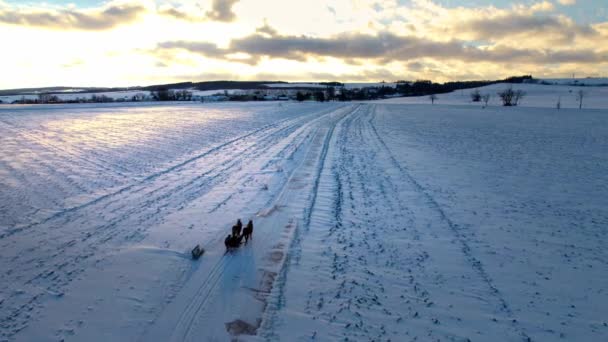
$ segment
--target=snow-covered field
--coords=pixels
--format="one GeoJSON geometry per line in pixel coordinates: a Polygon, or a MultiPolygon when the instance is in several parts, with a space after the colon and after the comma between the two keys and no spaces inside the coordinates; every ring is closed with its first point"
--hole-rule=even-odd
{"type": "MultiPolygon", "coordinates": [[[[556,108],[559,100],[562,108],[579,108],[579,103],[577,99],[577,93],[582,90],[584,95],[583,100],[583,108],[592,109],[608,109],[608,87],[553,85],[527,84],[509,84],[499,83],[483,87],[459,90],[449,93],[436,95],[437,97],[435,104],[452,105],[474,105],[480,107],[484,106],[483,102],[471,102],[471,93],[476,90],[482,94],[490,94],[489,106],[502,106],[498,93],[510,87],[514,90],[522,90],[526,94],[518,105],[524,107],[556,108]]],[[[402,97],[380,100],[382,103],[405,104],[431,104],[429,96],[421,96],[419,97],[402,97]]]]}
{"type": "Polygon", "coordinates": [[[572,85],[595,86],[608,86],[608,78],[596,77],[589,77],[587,78],[578,78],[546,79],[541,79],[540,81],[546,84],[565,85],[572,85]]]}
{"type": "Polygon", "coordinates": [[[0,274],[0,341],[78,341],[311,340],[600,341],[608,339],[608,110],[509,107],[435,104],[267,103],[29,106],[0,106],[0,274]],[[237,218],[254,221],[253,241],[228,254],[222,242],[237,218]],[[200,243],[207,251],[199,261],[190,260],[190,249],[200,243]]]}

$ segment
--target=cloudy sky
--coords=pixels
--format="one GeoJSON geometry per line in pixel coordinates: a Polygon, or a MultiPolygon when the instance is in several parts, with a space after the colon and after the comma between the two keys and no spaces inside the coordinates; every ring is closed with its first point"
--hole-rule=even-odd
{"type": "Polygon", "coordinates": [[[0,0],[0,36],[1,42],[0,89],[59,85],[80,86],[123,86],[175,82],[225,79],[306,81],[317,80],[365,81],[431,79],[437,81],[503,78],[510,75],[531,74],[537,77],[608,76],[608,0],[547,0],[543,1],[463,0],[196,0],[179,1],[157,0],[82,0],[60,1],[0,0]]]}

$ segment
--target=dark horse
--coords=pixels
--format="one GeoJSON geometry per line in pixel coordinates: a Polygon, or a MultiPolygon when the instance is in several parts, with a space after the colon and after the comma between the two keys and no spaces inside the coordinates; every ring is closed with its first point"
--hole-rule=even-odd
{"type": "Polygon", "coordinates": [[[253,229],[253,225],[252,220],[249,220],[248,224],[247,225],[243,230],[243,235],[245,238],[245,242],[247,243],[250,238],[252,238],[253,229]]]}
{"type": "Polygon", "coordinates": [[[240,219],[238,219],[237,222],[237,224],[232,227],[232,234],[235,236],[237,236],[241,234],[242,227],[242,223],[240,219]]]}

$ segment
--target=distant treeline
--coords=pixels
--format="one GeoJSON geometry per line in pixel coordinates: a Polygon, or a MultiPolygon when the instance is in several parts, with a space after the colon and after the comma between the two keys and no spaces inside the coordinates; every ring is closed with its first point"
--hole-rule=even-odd
{"type": "MultiPolygon", "coordinates": [[[[36,95],[42,93],[60,94],[69,90],[71,94],[88,93],[112,92],[125,91],[156,91],[165,89],[182,90],[186,89],[205,90],[242,89],[257,89],[270,88],[265,84],[285,84],[288,82],[280,81],[204,81],[202,82],[185,82],[166,84],[162,84],[146,86],[122,87],[56,87],[34,88],[27,88],[0,90],[0,96],[21,95],[36,95]]],[[[338,82],[329,82],[333,84],[338,82]]]]}
{"type": "Polygon", "coordinates": [[[477,88],[498,83],[524,83],[532,80],[532,75],[526,75],[524,76],[514,76],[502,80],[486,81],[463,81],[449,82],[441,84],[426,80],[422,81],[417,81],[413,83],[403,82],[398,82],[396,89],[396,91],[404,96],[420,96],[434,94],[448,93],[457,90],[464,89],[477,88]]]}
{"type": "MultiPolygon", "coordinates": [[[[146,99],[140,95],[135,95],[129,98],[120,98],[116,99],[105,95],[100,95],[94,94],[89,97],[77,97],[69,99],[63,99],[56,95],[50,94],[38,94],[37,98],[26,98],[25,96],[10,103],[15,104],[65,104],[88,103],[99,103],[122,102],[136,102],[143,101],[146,99]]],[[[2,103],[1,99],[0,103],[2,103]]]]}
{"type": "Polygon", "coordinates": [[[311,100],[321,101],[352,101],[381,99],[386,97],[407,96],[422,96],[435,94],[448,93],[456,90],[476,88],[498,83],[522,83],[529,82],[533,79],[531,75],[509,77],[503,80],[485,81],[461,81],[442,83],[435,83],[429,80],[419,80],[414,82],[404,81],[397,81],[396,87],[383,85],[353,89],[347,89],[342,87],[328,86],[325,91],[303,91],[297,93],[297,101],[311,100]]]}
{"type": "Polygon", "coordinates": [[[288,82],[280,81],[205,81],[203,82],[185,82],[170,84],[156,85],[138,88],[141,90],[155,91],[167,89],[194,89],[203,91],[210,90],[220,90],[228,89],[226,90],[237,89],[259,89],[268,88],[267,84],[284,84],[288,82]]]}
{"type": "MultiPolygon", "coordinates": [[[[315,83],[324,87],[307,88],[306,86],[273,81],[234,81],[186,82],[145,87],[127,88],[131,90],[136,89],[149,92],[149,96],[142,93],[126,98],[119,98],[115,99],[104,94],[94,94],[89,97],[79,97],[72,99],[61,99],[58,94],[46,93],[38,93],[36,99],[23,98],[11,102],[21,104],[60,103],[89,103],[155,101],[191,101],[201,97],[195,97],[189,89],[203,90],[234,89],[240,89],[250,92],[243,94],[229,94],[225,91],[222,97],[221,101],[263,101],[268,99],[264,92],[278,89],[269,87],[268,83],[281,83],[287,85],[279,89],[290,91],[290,95],[273,99],[303,101],[307,100],[326,101],[351,101],[370,100],[401,96],[421,96],[446,93],[462,89],[477,88],[497,83],[534,83],[531,75],[525,75],[506,78],[502,80],[486,81],[463,81],[440,83],[435,83],[429,80],[405,81],[398,81],[393,85],[372,85],[365,87],[349,89],[339,82],[327,82],[315,83]]],[[[115,88],[95,88],[107,91],[115,88]]],[[[30,91],[33,89],[24,89],[30,91]]]]}

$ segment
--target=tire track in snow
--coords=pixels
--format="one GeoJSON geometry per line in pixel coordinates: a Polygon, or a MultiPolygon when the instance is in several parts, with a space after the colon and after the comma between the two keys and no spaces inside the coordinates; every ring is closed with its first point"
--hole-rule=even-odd
{"type": "MultiPolygon", "coordinates": [[[[340,118],[332,120],[330,127],[324,135],[323,143],[318,161],[321,165],[316,169],[313,184],[313,189],[311,193],[311,201],[316,201],[316,194],[318,190],[320,173],[323,169],[323,165],[326,158],[328,148],[335,126],[343,119],[357,110],[358,108],[354,110],[348,110],[348,112],[341,114],[340,118]]],[[[294,169],[289,177],[282,185],[282,189],[274,198],[272,202],[279,203],[285,194],[295,174],[297,174],[307,161],[306,156],[299,165],[294,169]]],[[[269,288],[257,289],[252,289],[262,296],[262,300],[266,300],[268,295],[275,287],[278,281],[280,281],[279,277],[274,278],[270,276],[270,279],[276,279],[270,284],[266,284],[269,288]]],[[[283,272],[284,267],[287,263],[287,253],[283,253],[284,259],[272,262],[279,263],[279,274],[283,272]]],[[[287,226],[292,230],[292,234],[296,235],[298,230],[296,222],[290,221],[287,226]]],[[[185,337],[180,340],[189,340],[190,333],[192,328],[193,318],[188,327],[188,332],[184,335],[178,335],[185,337]]],[[[304,211],[304,220],[310,219],[310,209],[306,208],[304,211]]],[[[330,115],[337,111],[344,110],[344,108],[339,108],[330,111],[323,116],[330,115]]],[[[274,273],[265,268],[262,268],[262,272],[274,273]]],[[[314,135],[319,133],[319,128],[316,127],[314,135]]],[[[311,145],[307,154],[311,153],[310,149],[315,148],[311,145]]],[[[262,275],[261,279],[263,283],[266,278],[262,275]]],[[[274,248],[271,252],[278,252],[274,248]]],[[[290,238],[295,239],[293,235],[290,238]]],[[[265,307],[269,304],[266,302],[265,307]]],[[[286,149],[283,149],[280,154],[286,149]]],[[[261,313],[263,318],[264,313],[261,313]]],[[[277,205],[276,203],[273,207],[277,205]]],[[[278,243],[282,244],[283,242],[278,243]]]]}
{"type": "MultiPolygon", "coordinates": [[[[146,193],[139,197],[145,200],[140,206],[131,200],[127,206],[122,205],[124,201],[117,203],[127,210],[108,220],[102,225],[88,230],[85,235],[65,242],[52,251],[51,256],[42,263],[49,266],[43,268],[38,274],[26,281],[26,284],[46,287],[51,289],[55,292],[61,293],[61,288],[69,283],[83,268],[82,263],[91,257],[102,258],[102,255],[96,255],[107,242],[115,238],[120,234],[126,234],[126,239],[131,239],[144,230],[142,219],[151,219],[140,216],[139,223],[134,230],[113,232],[121,222],[136,214],[141,215],[148,206],[157,205],[158,200],[170,200],[171,195],[178,191],[186,191],[187,186],[178,183],[177,186],[168,190],[155,199],[149,199],[146,193]],[[54,265],[47,265],[57,258],[54,265]],[[55,271],[48,272],[49,267],[55,271]],[[75,252],[68,252],[73,248],[75,252]],[[82,244],[88,241],[87,246],[82,244]]],[[[314,113],[293,119],[284,120],[256,131],[264,135],[255,143],[243,146],[244,150],[239,152],[233,151],[238,158],[231,160],[226,160],[206,173],[208,177],[211,171],[215,170],[215,176],[206,181],[209,189],[213,184],[209,182],[231,174],[230,170],[242,163],[243,158],[251,158],[265,152],[265,146],[272,144],[286,135],[295,128],[299,127],[302,123],[324,113],[314,112],[314,113]],[[264,133],[271,128],[276,129],[269,134],[264,133]]],[[[219,153],[221,147],[229,146],[230,141],[209,151],[176,165],[171,168],[147,177],[147,181],[152,181],[162,176],[176,171],[205,156],[215,152],[219,153]]],[[[126,194],[130,189],[136,195],[141,189],[133,186],[120,190],[110,196],[103,196],[95,201],[87,203],[86,207],[82,206],[75,208],[63,217],[71,223],[79,217],[69,217],[73,214],[111,197],[116,198],[121,194],[126,194]]],[[[21,308],[11,312],[5,319],[0,320],[0,324],[4,325],[9,320],[17,319],[27,308],[21,308]]],[[[19,258],[25,265],[31,265],[37,260],[23,260],[19,258]]],[[[198,193],[202,190],[199,183],[191,189],[198,193]]],[[[163,205],[152,215],[157,216],[163,205]]],[[[82,216],[83,221],[87,216],[85,212],[82,216]]],[[[231,142],[245,138],[241,136],[231,142]]],[[[205,178],[198,175],[195,180],[205,178]]],[[[187,181],[191,188],[193,181],[187,181]]],[[[47,228],[40,233],[46,234],[47,228]]],[[[244,136],[249,138],[253,133],[244,136]]]]}
{"type": "MultiPolygon", "coordinates": [[[[362,188],[357,191],[364,207],[350,214],[354,218],[353,227],[361,226],[363,238],[362,247],[368,249],[357,257],[355,267],[362,268],[372,277],[364,276],[365,282],[359,281],[350,287],[350,291],[357,287],[362,294],[356,295],[354,302],[372,303],[377,311],[376,315],[383,315],[385,321],[408,322],[423,320],[425,338],[439,340],[441,335],[437,333],[435,326],[440,323],[437,314],[432,309],[438,301],[425,281],[430,277],[427,270],[432,257],[425,248],[421,233],[416,224],[415,213],[402,202],[403,191],[393,179],[385,163],[387,156],[377,138],[370,128],[371,119],[375,106],[363,115],[357,118],[356,128],[349,138],[353,140],[347,142],[341,159],[347,159],[345,170],[349,181],[348,185],[351,190],[356,186],[362,188]],[[386,287],[392,283],[398,284],[403,288],[398,297],[393,293],[390,299],[386,293],[391,291],[386,287]],[[401,302],[399,308],[385,308],[393,301],[401,302]],[[368,149],[349,151],[356,145],[366,146],[368,149]],[[383,269],[385,274],[373,273],[374,267],[383,269]],[[388,261],[383,261],[382,257],[388,257],[388,261]],[[384,281],[378,281],[379,277],[384,277],[384,281]],[[397,239],[398,244],[390,240],[397,239]],[[370,293],[370,287],[375,289],[370,293]],[[382,216],[389,215],[390,219],[382,216]],[[358,223],[357,219],[365,224],[358,223]],[[359,210],[363,211],[362,217],[359,210]]],[[[375,338],[381,339],[386,338],[388,334],[397,335],[395,331],[387,331],[383,324],[378,325],[379,321],[366,322],[348,301],[346,309],[359,317],[359,322],[349,322],[350,326],[355,326],[365,336],[376,334],[375,338]]],[[[358,249],[348,248],[350,259],[345,256],[345,260],[351,260],[357,255],[358,249]]],[[[346,232],[338,239],[339,246],[347,244],[346,232]]],[[[415,341],[420,334],[412,337],[415,341]]],[[[356,334],[355,338],[362,337],[356,334]]]]}
{"type": "MultiPolygon", "coordinates": [[[[229,170],[240,164],[242,158],[251,156],[244,154],[249,150],[256,152],[261,151],[253,146],[249,146],[243,151],[241,151],[241,159],[227,159],[210,170],[198,175],[192,179],[183,183],[179,183],[172,188],[168,188],[164,185],[147,193],[143,194],[139,197],[144,200],[143,204],[127,206],[123,206],[124,199],[117,201],[119,209],[128,210],[123,213],[117,213],[117,209],[108,211],[119,215],[100,226],[92,230],[95,232],[104,232],[108,228],[112,227],[123,221],[134,214],[138,213],[152,206],[162,200],[166,199],[190,186],[197,181],[202,180],[206,181],[202,184],[197,184],[196,188],[198,192],[205,186],[209,186],[218,178],[226,176],[229,170]],[[167,188],[167,191],[156,196],[152,196],[160,190],[167,188]]],[[[270,135],[266,136],[261,140],[272,142],[272,136],[279,134],[284,130],[280,130],[270,135]]],[[[89,239],[96,234],[86,236],[82,241],[83,242],[89,239]]],[[[134,194],[145,189],[145,187],[135,189],[134,194]]],[[[69,223],[75,220],[70,218],[69,223]]]]}
{"type": "MultiPolygon", "coordinates": [[[[318,127],[310,128],[314,126],[318,126],[318,122],[325,119],[325,115],[330,114],[338,110],[343,110],[344,108],[336,107],[338,108],[333,107],[319,112],[318,117],[304,124],[298,128],[296,136],[277,153],[265,163],[261,166],[260,171],[266,170],[273,165],[285,160],[293,160],[295,154],[299,152],[302,146],[309,144],[315,134],[318,130],[318,127]]],[[[231,199],[238,195],[239,190],[235,190],[213,206],[208,213],[211,213],[216,211],[224,205],[231,199]]],[[[293,166],[295,168],[284,174],[284,176],[279,184],[274,185],[283,190],[285,185],[289,180],[294,171],[300,166],[293,166]]],[[[231,187],[237,189],[245,188],[251,180],[250,178],[238,184],[232,184],[231,187]]],[[[264,207],[272,206],[270,205],[281,195],[277,195],[270,198],[264,207]]],[[[281,168],[281,172],[286,171],[281,168]]]]}
{"type": "MultiPolygon", "coordinates": [[[[304,145],[305,145],[309,142],[311,134],[309,131],[308,127],[320,119],[316,119],[307,123],[300,128],[296,136],[276,154],[274,158],[265,163],[260,170],[262,171],[266,170],[278,160],[282,160],[285,154],[290,151],[289,159],[304,145]]],[[[232,199],[239,194],[240,190],[235,190],[229,194],[223,199],[214,205],[208,212],[209,213],[215,212],[232,199]]],[[[237,184],[230,185],[233,189],[242,189],[247,187],[252,180],[251,175],[237,184]]],[[[286,173],[284,178],[286,182],[290,175],[292,174],[293,170],[290,172],[286,173]]],[[[282,189],[284,183],[278,186],[282,189]]],[[[281,169],[281,173],[286,170],[281,169]]]]}
{"type": "Polygon", "coordinates": [[[377,114],[374,109],[374,114],[370,120],[370,124],[372,131],[389,157],[392,163],[408,181],[412,184],[419,194],[425,198],[432,209],[436,211],[439,216],[445,223],[460,244],[462,252],[465,256],[470,266],[476,272],[493,294],[500,304],[502,310],[513,324],[517,327],[522,338],[529,341],[531,340],[524,328],[520,325],[508,303],[487,272],[484,268],[482,262],[475,257],[466,239],[459,230],[458,225],[453,222],[434,198],[411,174],[406,167],[399,163],[386,143],[377,130],[373,122],[377,114]]]}
{"type": "Polygon", "coordinates": [[[177,324],[170,337],[170,341],[188,341],[190,335],[198,314],[207,302],[226,268],[230,266],[231,262],[234,260],[234,256],[230,253],[225,253],[216,264],[209,273],[206,279],[201,285],[189,304],[181,313],[177,324]]]}
{"type": "Polygon", "coordinates": [[[279,262],[279,270],[268,292],[265,308],[260,326],[257,331],[259,336],[266,339],[271,339],[276,338],[273,331],[273,325],[276,320],[278,311],[283,307],[285,299],[285,287],[287,280],[290,265],[298,260],[301,252],[299,246],[304,234],[309,230],[313,211],[317,200],[321,176],[324,169],[330,144],[333,137],[335,128],[348,118],[355,116],[357,112],[361,110],[362,105],[358,105],[353,109],[338,119],[333,121],[325,134],[317,164],[313,178],[313,183],[308,202],[304,208],[302,217],[296,219],[303,222],[302,228],[296,224],[291,236],[289,236],[289,241],[282,242],[286,247],[282,258],[279,262]]]}
{"type": "MultiPolygon", "coordinates": [[[[391,163],[390,157],[371,128],[371,113],[363,110],[343,121],[331,144],[331,176],[325,171],[319,187],[323,189],[310,219],[314,227],[307,232],[302,229],[298,231],[300,240],[291,247],[289,273],[277,279],[276,284],[284,287],[281,292],[276,291],[268,296],[271,300],[259,335],[267,340],[298,339],[385,340],[389,338],[400,340],[466,340],[466,336],[442,324],[443,320],[458,322],[462,319],[459,313],[452,311],[452,303],[471,303],[486,313],[498,308],[499,302],[490,297],[491,309],[484,298],[459,297],[455,302],[449,299],[453,292],[445,289],[435,270],[448,268],[448,277],[461,277],[459,271],[449,271],[450,261],[441,254],[436,226],[444,230],[442,220],[433,208],[427,208],[421,195],[409,184],[401,181],[403,175],[391,163]],[[424,205],[417,208],[417,203],[410,209],[403,201],[410,198],[424,205]],[[420,223],[435,225],[426,227],[423,235],[415,226],[420,223]],[[304,259],[300,265],[295,258],[300,256],[304,259]],[[438,267],[436,262],[447,262],[438,267]],[[293,277],[289,284],[284,280],[293,277]]],[[[479,280],[479,287],[485,287],[475,270],[470,267],[455,240],[453,245],[446,246],[462,265],[465,275],[479,280]]],[[[509,336],[517,336],[520,331],[504,323],[489,329],[509,336]]]]}
{"type": "MultiPolygon", "coordinates": [[[[31,133],[24,128],[16,125],[5,120],[0,120],[1,123],[16,136],[20,136],[26,138],[26,141],[31,142],[61,158],[62,162],[68,165],[78,165],[80,169],[86,163],[91,169],[96,171],[101,170],[124,178],[129,177],[125,174],[117,171],[117,169],[127,172],[121,165],[109,163],[106,159],[97,159],[97,161],[85,158],[78,153],[73,152],[66,148],[62,148],[46,141],[37,134],[31,133]],[[111,168],[106,165],[112,165],[111,168]],[[65,160],[67,156],[69,159],[65,160]]],[[[29,150],[32,149],[21,141],[20,141],[15,142],[29,150]]],[[[38,159],[38,162],[44,162],[44,159],[38,159]]]]}
{"type": "MultiPolygon", "coordinates": [[[[220,290],[216,288],[220,279],[226,274],[231,274],[235,271],[231,266],[232,262],[229,263],[219,260],[213,267],[209,274],[195,291],[190,290],[185,292],[178,301],[180,303],[187,300],[189,304],[187,305],[185,310],[178,307],[171,308],[171,313],[179,309],[179,317],[176,323],[169,322],[164,324],[170,326],[163,326],[162,331],[155,329],[148,331],[142,336],[142,340],[146,340],[150,336],[156,336],[167,332],[171,336],[166,339],[174,341],[192,340],[201,316],[209,313],[206,307],[210,299],[215,297],[220,290]]],[[[316,132],[320,129],[318,126],[323,125],[328,116],[337,111],[344,111],[345,107],[338,107],[322,113],[318,118],[304,124],[300,128],[303,132],[296,133],[285,146],[278,151],[271,160],[283,155],[287,151],[292,150],[302,150],[297,146],[308,145],[306,156],[311,150],[309,136],[311,131],[316,132]]],[[[287,181],[273,197],[275,201],[280,201],[284,194],[289,183],[287,181]]],[[[296,174],[307,160],[303,158],[291,171],[288,177],[290,180],[296,174]]],[[[220,240],[223,240],[218,238],[218,245],[214,245],[209,252],[213,254],[223,247],[220,240]]],[[[256,228],[257,236],[265,236],[259,234],[269,234],[262,228],[256,228]]],[[[238,258],[230,253],[223,257],[238,258]]],[[[263,292],[255,289],[248,289],[257,293],[263,292]]],[[[265,163],[262,167],[268,167],[269,163],[265,163]]],[[[258,219],[257,225],[263,225],[258,219]]],[[[264,240],[272,240],[271,236],[264,240]]],[[[242,251],[235,251],[236,254],[242,251]]]]}
{"type": "MultiPolygon", "coordinates": [[[[323,291],[309,290],[305,312],[317,320],[322,319],[333,325],[332,331],[347,339],[385,339],[390,332],[381,322],[408,319],[404,310],[387,309],[385,305],[394,300],[406,301],[402,305],[408,308],[410,316],[416,319],[419,313],[412,310],[411,301],[423,306],[432,305],[433,299],[415,275],[425,270],[423,266],[428,256],[411,252],[403,253],[387,236],[395,237],[404,236],[404,228],[392,225],[373,226],[375,222],[382,222],[382,213],[376,210],[380,202],[387,215],[403,215],[398,202],[398,191],[384,172],[377,149],[368,135],[364,120],[370,113],[368,109],[344,123],[336,142],[338,150],[334,157],[334,164],[332,170],[334,193],[333,221],[320,223],[329,227],[327,232],[319,232],[317,238],[324,242],[323,257],[314,268],[325,271],[330,275],[329,279],[314,273],[318,283],[329,284],[323,291]],[[387,285],[378,279],[386,275],[377,272],[380,266],[387,272],[395,271],[401,263],[408,265],[407,270],[399,270],[399,278],[403,278],[404,286],[413,290],[414,294],[399,298],[387,298],[387,285]],[[375,319],[368,320],[371,311],[375,319]],[[415,260],[407,260],[410,253],[415,260]],[[343,207],[346,202],[350,207],[343,207]],[[393,192],[387,191],[388,186],[393,192]]],[[[428,337],[434,336],[430,330],[428,337]]],[[[415,227],[407,230],[415,231],[415,227]]]]}
{"type": "Polygon", "coordinates": [[[80,205],[64,209],[40,221],[32,223],[23,227],[17,227],[6,231],[0,234],[0,240],[22,231],[44,224],[52,220],[62,217],[66,215],[91,206],[124,193],[138,186],[141,186],[164,175],[168,174],[185,166],[209,155],[237,142],[256,134],[272,128],[292,119],[286,119],[276,123],[270,124],[226,142],[218,145],[202,153],[170,167],[166,169],[152,174],[134,183],[115,191],[98,197],[80,205]]]}

